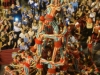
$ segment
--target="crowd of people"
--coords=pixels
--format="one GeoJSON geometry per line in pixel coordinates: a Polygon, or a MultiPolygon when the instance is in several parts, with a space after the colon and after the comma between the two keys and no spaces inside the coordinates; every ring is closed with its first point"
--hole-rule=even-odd
{"type": "Polygon", "coordinates": [[[12,54],[13,62],[7,66],[5,66],[5,74],[3,75],[10,75],[8,74],[15,75],[65,75],[99,75],[100,73],[99,69],[98,68],[93,60],[93,46],[100,42],[100,1],[98,0],[93,1],[91,0],[81,0],[83,1],[75,0],[29,0],[27,4],[29,5],[23,7],[23,3],[21,6],[18,0],[16,0],[16,3],[11,5],[12,6],[4,10],[5,11],[4,16],[0,15],[0,32],[1,38],[0,36],[1,46],[1,50],[19,48],[19,51],[12,54]],[[84,41],[87,46],[87,48],[88,54],[84,53],[84,49],[82,44],[80,43],[84,41]]]}

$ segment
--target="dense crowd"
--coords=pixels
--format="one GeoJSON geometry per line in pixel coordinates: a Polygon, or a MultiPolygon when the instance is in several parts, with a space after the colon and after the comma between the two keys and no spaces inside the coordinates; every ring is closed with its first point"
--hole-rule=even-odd
{"type": "Polygon", "coordinates": [[[84,0],[80,1],[76,0],[48,0],[29,0],[27,4],[29,5],[23,7],[23,3],[21,6],[18,0],[16,0],[16,3],[11,5],[12,6],[8,9],[7,9],[2,10],[6,12],[4,14],[2,17],[2,12],[0,12],[0,32],[1,38],[0,36],[1,46],[1,50],[18,48],[20,49],[16,54],[16,52],[12,54],[13,62],[7,66],[5,66],[5,75],[36,75],[86,75],[100,75],[99,71],[100,72],[95,63],[93,60],[93,54],[92,56],[93,50],[93,46],[100,42],[100,1],[98,0],[93,1],[91,0],[84,0]],[[83,46],[81,43],[84,41],[87,46],[87,50],[88,52],[86,55],[84,52],[83,46]]]}

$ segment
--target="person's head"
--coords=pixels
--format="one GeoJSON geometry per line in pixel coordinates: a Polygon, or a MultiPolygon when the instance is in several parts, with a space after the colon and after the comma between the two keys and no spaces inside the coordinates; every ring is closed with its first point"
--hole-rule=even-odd
{"type": "Polygon", "coordinates": [[[88,39],[91,40],[91,36],[88,36],[88,39]]]}
{"type": "Polygon", "coordinates": [[[17,61],[20,61],[21,60],[21,56],[20,55],[16,55],[16,57],[15,57],[17,61]]]}
{"type": "Polygon", "coordinates": [[[8,10],[8,14],[11,14],[11,10],[8,10]]]}
{"type": "Polygon", "coordinates": [[[59,21],[62,21],[61,17],[60,19],[59,17],[59,21]]]}
{"type": "Polygon", "coordinates": [[[4,19],[3,23],[5,24],[8,23],[7,19],[4,19]]]}
{"type": "Polygon", "coordinates": [[[93,0],[88,0],[90,2],[93,0]]]}
{"type": "Polygon", "coordinates": [[[22,29],[25,30],[25,25],[22,25],[22,29]]]}
{"type": "Polygon", "coordinates": [[[25,63],[26,61],[26,59],[24,57],[22,60],[22,63],[25,63]]]}
{"type": "Polygon", "coordinates": [[[23,18],[26,20],[24,21],[28,21],[28,18],[27,17],[23,18]]]}
{"type": "Polygon", "coordinates": [[[64,3],[68,2],[66,1],[68,0],[64,0],[64,3]]]}
{"type": "Polygon", "coordinates": [[[24,30],[21,31],[24,35],[25,31],[24,30]]]}
{"type": "Polygon", "coordinates": [[[20,36],[19,38],[17,39],[21,41],[22,40],[20,36]]]}
{"type": "Polygon", "coordinates": [[[12,34],[9,34],[9,40],[12,40],[13,37],[12,34]]]}
{"type": "Polygon", "coordinates": [[[99,25],[100,21],[98,17],[96,20],[96,24],[99,25]]]}
{"type": "Polygon", "coordinates": [[[26,57],[31,56],[31,52],[27,50],[26,52],[25,50],[25,55],[26,57]]]}
{"type": "Polygon", "coordinates": [[[4,36],[6,34],[3,32],[1,32],[1,36],[4,36]]]}
{"type": "Polygon", "coordinates": [[[16,5],[20,6],[19,0],[18,2],[17,0],[16,5]]]}
{"type": "Polygon", "coordinates": [[[29,37],[29,34],[27,33],[26,32],[25,37],[29,37]]]}
{"type": "Polygon", "coordinates": [[[66,51],[65,49],[63,52],[64,56],[65,56],[67,52],[66,51]]]}
{"type": "Polygon", "coordinates": [[[72,8],[72,4],[70,4],[69,7],[72,8]]]}
{"type": "Polygon", "coordinates": [[[14,38],[17,38],[17,36],[18,35],[14,34],[14,38]]]}
{"type": "Polygon", "coordinates": [[[38,17],[40,15],[37,14],[34,16],[38,17]]]}
{"type": "Polygon", "coordinates": [[[97,3],[99,0],[96,0],[97,3]]]}
{"type": "Polygon", "coordinates": [[[11,8],[14,9],[15,7],[14,3],[13,5],[12,3],[11,8]]]}
{"type": "Polygon", "coordinates": [[[78,11],[81,11],[83,9],[79,8],[78,7],[78,11]]]}
{"type": "Polygon", "coordinates": [[[38,24],[35,22],[34,21],[33,26],[36,26],[38,24]]]}
{"type": "Polygon", "coordinates": [[[78,0],[73,0],[73,2],[76,2],[78,0]]]}
{"type": "Polygon", "coordinates": [[[52,52],[49,50],[47,54],[49,56],[51,56],[52,52]]]}
{"type": "Polygon", "coordinates": [[[23,47],[25,44],[25,42],[23,40],[21,44],[22,44],[23,47]]]}
{"type": "Polygon", "coordinates": [[[41,21],[39,21],[38,24],[41,25],[44,23],[41,21]]]}
{"type": "Polygon", "coordinates": [[[10,67],[9,66],[5,66],[4,68],[6,72],[10,72],[10,67]]]}
{"type": "Polygon", "coordinates": [[[29,28],[29,31],[32,31],[32,28],[29,28]]]}
{"type": "Polygon", "coordinates": [[[64,71],[60,71],[60,75],[64,75],[64,71]]]}
{"type": "Polygon", "coordinates": [[[93,9],[92,7],[91,12],[94,12],[94,8],[93,9]]]}

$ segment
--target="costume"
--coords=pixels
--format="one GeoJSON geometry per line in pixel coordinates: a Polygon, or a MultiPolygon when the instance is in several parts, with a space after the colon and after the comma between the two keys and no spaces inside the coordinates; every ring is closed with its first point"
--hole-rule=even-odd
{"type": "Polygon", "coordinates": [[[56,67],[60,66],[61,65],[63,64],[57,64],[51,61],[48,61],[44,59],[40,59],[42,60],[40,62],[44,64],[47,64],[48,66],[48,68],[47,75],[56,75],[56,67]]]}
{"type": "Polygon", "coordinates": [[[92,39],[90,39],[87,41],[88,53],[90,56],[92,53],[92,47],[93,49],[92,41],[93,43],[92,39]]]}
{"type": "Polygon", "coordinates": [[[51,35],[45,34],[44,36],[45,38],[49,38],[54,40],[54,49],[52,57],[52,61],[56,60],[55,59],[56,54],[59,48],[60,51],[60,55],[63,56],[62,49],[62,37],[54,35],[55,34],[51,35]]]}
{"type": "Polygon", "coordinates": [[[43,69],[43,65],[41,63],[37,63],[36,66],[37,69],[43,69]]]}
{"type": "Polygon", "coordinates": [[[67,60],[66,56],[62,57],[61,57],[59,62],[56,63],[59,64],[63,64],[61,65],[60,66],[60,71],[65,75],[66,71],[67,73],[68,65],[68,58],[67,60]]]}
{"type": "Polygon", "coordinates": [[[23,63],[24,73],[25,75],[29,75],[29,72],[30,64],[29,64],[26,62],[23,63]]]}
{"type": "Polygon", "coordinates": [[[80,53],[76,48],[76,50],[72,52],[72,53],[74,57],[74,62],[75,68],[78,72],[79,68],[79,63],[80,57],[80,53]]]}
{"type": "Polygon", "coordinates": [[[35,49],[38,50],[38,55],[41,56],[42,52],[42,42],[43,36],[42,35],[46,32],[42,31],[44,30],[44,25],[43,24],[44,20],[45,20],[43,16],[41,16],[40,19],[39,27],[36,35],[35,44],[31,49],[31,51],[35,52],[34,51],[35,49]]]}
{"type": "Polygon", "coordinates": [[[28,64],[32,64],[31,63],[33,59],[31,56],[27,56],[26,60],[28,64]]]}
{"type": "MultiPolygon", "coordinates": [[[[54,39],[54,45],[55,45],[53,54],[52,58],[53,62],[55,60],[55,56],[58,49],[60,49],[62,41],[61,43],[61,37],[58,37],[54,35],[57,34],[58,36],[59,30],[57,23],[54,21],[54,16],[56,15],[48,14],[45,16],[45,24],[48,24],[52,26],[53,28],[53,33],[55,34],[47,35],[49,34],[44,34],[44,37],[47,38],[54,39]]],[[[61,51],[60,53],[62,53],[61,51]]],[[[54,13],[53,12],[53,14],[54,14],[54,13]]]]}

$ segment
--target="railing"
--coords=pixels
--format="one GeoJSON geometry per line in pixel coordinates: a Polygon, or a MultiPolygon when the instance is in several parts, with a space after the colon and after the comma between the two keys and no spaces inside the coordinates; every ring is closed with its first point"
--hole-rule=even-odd
{"type": "Polygon", "coordinates": [[[12,50],[14,49],[9,49],[0,51],[0,65],[5,65],[9,64],[13,61],[12,56],[13,51],[14,52],[18,52],[19,48],[15,48],[17,49],[12,50]]]}

